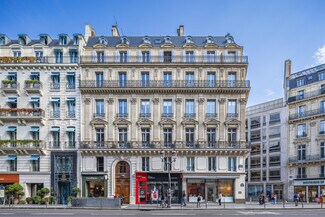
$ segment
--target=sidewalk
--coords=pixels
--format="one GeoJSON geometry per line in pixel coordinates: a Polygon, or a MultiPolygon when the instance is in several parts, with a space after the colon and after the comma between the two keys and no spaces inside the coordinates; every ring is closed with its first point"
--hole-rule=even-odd
{"type": "MultiPolygon", "coordinates": [[[[246,202],[246,204],[225,203],[220,206],[215,203],[201,203],[201,207],[197,208],[195,203],[188,203],[187,206],[183,207],[179,204],[172,204],[171,209],[174,210],[194,210],[201,209],[199,210],[212,209],[241,210],[262,210],[267,209],[265,210],[284,209],[302,209],[302,204],[300,203],[296,207],[293,202],[286,203],[284,207],[282,202],[275,205],[268,203],[264,206],[265,205],[260,205],[256,202],[246,202]]],[[[25,205],[16,205],[12,206],[4,205],[0,205],[0,209],[99,209],[101,208],[95,207],[72,207],[65,205],[50,205],[46,206],[46,205],[27,204],[25,205]]],[[[132,205],[127,204],[123,205],[121,209],[128,210],[170,210],[167,208],[163,208],[159,205],[155,204],[146,204],[136,205],[132,204],[132,205]]],[[[303,209],[321,209],[321,205],[314,203],[303,203],[303,209]]],[[[116,208],[104,207],[102,209],[112,209],[116,210],[116,208]]],[[[325,209],[325,204],[323,204],[323,209],[325,209]]]]}

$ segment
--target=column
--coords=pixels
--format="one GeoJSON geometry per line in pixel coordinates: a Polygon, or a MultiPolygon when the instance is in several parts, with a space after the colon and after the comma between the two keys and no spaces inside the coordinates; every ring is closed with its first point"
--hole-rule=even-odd
{"type": "Polygon", "coordinates": [[[158,123],[159,122],[159,118],[161,115],[159,107],[159,98],[154,98],[153,100],[152,98],[153,106],[153,114],[152,112],[153,118],[153,141],[160,141],[160,137],[159,133],[160,131],[160,127],[158,123]]]}
{"type": "Polygon", "coordinates": [[[110,141],[114,141],[114,129],[113,122],[115,117],[116,111],[115,113],[114,98],[110,98],[107,100],[108,106],[107,110],[108,116],[108,125],[107,123],[108,133],[107,140],[110,141]]]}
{"type": "Polygon", "coordinates": [[[138,129],[136,125],[137,118],[139,114],[138,111],[137,107],[137,103],[138,99],[137,98],[133,98],[130,100],[131,104],[131,110],[129,111],[133,111],[130,114],[131,124],[130,129],[131,137],[131,141],[133,142],[137,141],[137,129],[138,129]]]}
{"type": "Polygon", "coordinates": [[[198,123],[199,121],[198,126],[198,137],[197,137],[199,142],[202,141],[204,141],[204,135],[205,135],[203,123],[205,115],[204,109],[204,105],[205,99],[203,98],[199,98],[198,101],[198,123]]]}
{"type": "Polygon", "coordinates": [[[240,111],[239,115],[241,123],[240,124],[240,141],[244,141],[245,143],[246,139],[245,128],[246,110],[246,105],[247,101],[246,98],[242,98],[239,100],[240,106],[240,111]]]}
{"type": "Polygon", "coordinates": [[[219,141],[224,141],[226,140],[225,136],[226,132],[225,133],[226,129],[224,123],[226,119],[226,114],[225,109],[226,111],[225,105],[226,99],[224,98],[220,98],[219,101],[219,119],[220,123],[219,136],[219,141]]]}
{"type": "Polygon", "coordinates": [[[83,124],[84,136],[83,140],[88,141],[92,140],[91,139],[91,129],[89,123],[90,123],[91,115],[92,115],[91,112],[91,99],[89,98],[85,98],[84,101],[84,120],[82,124],[83,124]]]}
{"type": "Polygon", "coordinates": [[[177,142],[180,141],[182,141],[182,128],[183,128],[181,124],[182,118],[183,117],[182,110],[182,103],[183,99],[181,98],[176,98],[175,103],[176,101],[176,123],[175,132],[176,136],[175,137],[177,142]]]}

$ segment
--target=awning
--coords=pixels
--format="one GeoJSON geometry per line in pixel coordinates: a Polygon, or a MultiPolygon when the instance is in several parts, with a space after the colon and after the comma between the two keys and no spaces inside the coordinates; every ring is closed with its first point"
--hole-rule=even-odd
{"type": "Polygon", "coordinates": [[[67,72],[68,77],[69,76],[72,76],[73,75],[74,77],[75,73],[76,72],[67,72]]]}
{"type": "Polygon", "coordinates": [[[18,128],[14,127],[8,127],[7,130],[7,132],[16,132],[16,129],[18,128]]]}
{"type": "Polygon", "coordinates": [[[54,47],[54,51],[62,51],[64,49],[61,47],[54,47]]]}
{"type": "Polygon", "coordinates": [[[40,98],[32,98],[28,101],[31,102],[39,102],[40,100],[40,98]]]}
{"type": "Polygon", "coordinates": [[[66,132],[75,132],[75,127],[67,127],[66,132]]]}
{"type": "Polygon", "coordinates": [[[53,72],[52,71],[51,76],[56,76],[61,74],[58,72],[53,72]]]}
{"type": "Polygon", "coordinates": [[[75,98],[69,97],[67,99],[68,102],[75,102],[75,98]]]}
{"type": "Polygon", "coordinates": [[[39,127],[31,127],[30,132],[39,132],[39,127]]]}
{"type": "Polygon", "coordinates": [[[60,128],[58,127],[53,127],[49,130],[52,132],[59,132],[60,130],[60,128]]]}
{"type": "Polygon", "coordinates": [[[40,73],[38,72],[31,72],[31,75],[35,75],[39,76],[40,73]]]}
{"type": "Polygon", "coordinates": [[[9,161],[13,160],[16,160],[17,156],[15,155],[8,155],[7,160],[11,160],[9,161]]]}
{"type": "Polygon", "coordinates": [[[16,76],[18,74],[15,72],[8,72],[8,75],[11,76],[16,76]]]}
{"type": "Polygon", "coordinates": [[[60,102],[60,98],[53,98],[49,101],[52,102],[60,102]]]}
{"type": "Polygon", "coordinates": [[[5,101],[8,103],[16,103],[17,102],[17,98],[9,98],[5,101]]]}
{"type": "Polygon", "coordinates": [[[30,160],[32,161],[39,160],[40,156],[38,155],[31,155],[30,160]]]}
{"type": "Polygon", "coordinates": [[[76,47],[71,47],[70,46],[69,51],[77,51],[79,49],[76,47]]]}

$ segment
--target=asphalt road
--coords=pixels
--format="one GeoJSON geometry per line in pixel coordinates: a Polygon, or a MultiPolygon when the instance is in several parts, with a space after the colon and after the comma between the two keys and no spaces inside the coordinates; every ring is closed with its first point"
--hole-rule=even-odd
{"type": "Polygon", "coordinates": [[[51,217],[74,216],[78,217],[81,216],[112,216],[110,217],[119,216],[152,216],[156,217],[163,216],[199,216],[197,217],[206,216],[230,216],[228,217],[237,216],[258,216],[265,217],[280,216],[284,217],[289,216],[304,216],[308,217],[313,216],[325,216],[324,210],[315,209],[301,210],[258,210],[254,211],[248,210],[182,210],[171,210],[165,211],[161,210],[151,211],[125,210],[86,210],[68,209],[64,210],[60,209],[46,209],[42,210],[38,209],[30,209],[26,210],[20,209],[13,210],[5,209],[0,209],[0,217],[3,216],[13,217],[20,216],[28,217],[47,216],[51,217]]]}

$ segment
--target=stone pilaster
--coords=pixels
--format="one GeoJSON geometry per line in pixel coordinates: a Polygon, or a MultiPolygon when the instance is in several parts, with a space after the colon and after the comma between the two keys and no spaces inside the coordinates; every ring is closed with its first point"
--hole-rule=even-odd
{"type": "Polygon", "coordinates": [[[176,137],[175,135],[176,141],[182,141],[182,127],[181,123],[183,115],[182,112],[182,102],[183,102],[182,98],[176,98],[175,103],[176,101],[176,126],[175,131],[176,137]]]}
{"type": "Polygon", "coordinates": [[[131,141],[137,141],[137,134],[138,126],[137,128],[136,124],[138,117],[139,113],[137,107],[137,103],[138,99],[136,98],[131,98],[130,103],[131,101],[131,110],[130,114],[131,124],[130,129],[131,137],[131,141]]]}
{"type": "Polygon", "coordinates": [[[158,141],[160,140],[159,136],[160,137],[159,133],[160,131],[160,127],[158,123],[159,121],[160,116],[161,112],[160,114],[159,103],[159,98],[154,98],[152,99],[153,105],[153,114],[152,112],[153,118],[153,123],[154,121],[153,130],[153,141],[158,141]]]}
{"type": "Polygon", "coordinates": [[[218,121],[220,121],[219,136],[219,140],[221,141],[225,141],[226,138],[225,137],[226,132],[224,131],[226,130],[225,127],[224,123],[226,119],[226,100],[225,98],[221,98],[217,101],[219,101],[219,115],[218,115],[220,120],[218,121]]]}
{"type": "MultiPolygon", "coordinates": [[[[114,129],[115,129],[113,125],[114,117],[115,119],[114,114],[116,114],[115,109],[114,102],[114,98],[109,98],[107,101],[108,107],[107,105],[108,113],[108,124],[107,129],[108,127],[108,133],[107,140],[110,141],[114,141],[114,129]]],[[[115,139],[116,141],[116,138],[115,139]]]]}
{"type": "Polygon", "coordinates": [[[92,116],[91,109],[91,99],[89,98],[84,98],[84,118],[84,124],[83,122],[84,128],[84,140],[86,141],[90,141],[91,139],[91,134],[92,128],[89,124],[91,120],[91,114],[92,116]]]}
{"type": "Polygon", "coordinates": [[[240,106],[240,110],[239,117],[241,122],[240,125],[240,141],[246,141],[245,127],[246,111],[246,105],[247,101],[246,98],[242,98],[239,100],[240,106]]]}
{"type": "Polygon", "coordinates": [[[198,113],[197,115],[199,124],[198,122],[198,141],[204,141],[204,135],[205,137],[203,122],[204,122],[205,114],[204,109],[204,105],[205,99],[203,98],[199,98],[198,101],[198,113]]]}

